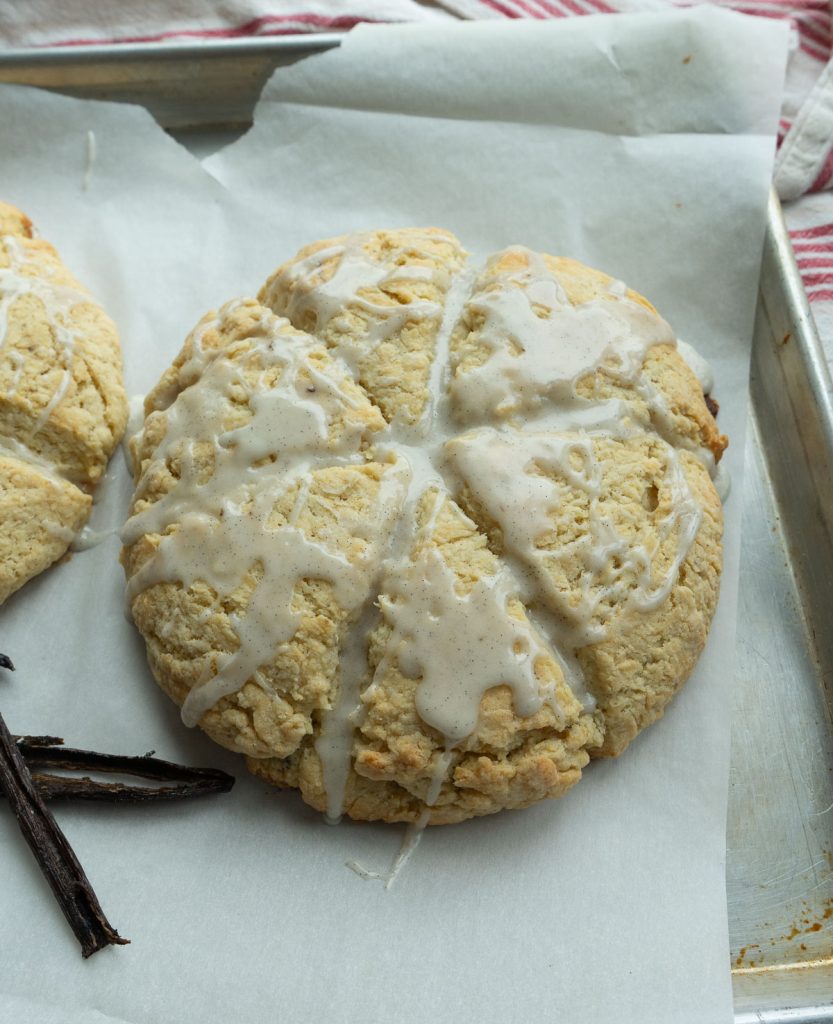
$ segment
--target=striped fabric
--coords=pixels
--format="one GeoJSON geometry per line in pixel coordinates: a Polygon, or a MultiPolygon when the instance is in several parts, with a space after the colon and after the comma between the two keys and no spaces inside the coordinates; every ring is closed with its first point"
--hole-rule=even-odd
{"type": "Polygon", "coordinates": [[[791,205],[789,212],[790,234],[797,261],[826,354],[828,365],[833,373],[833,206],[830,192],[812,194],[791,205]]]}
{"type": "Polygon", "coordinates": [[[262,15],[239,24],[210,27],[183,27],[175,29],[149,31],[143,34],[130,34],[130,32],[103,40],[96,36],[63,38],[50,43],[53,47],[66,47],[101,44],[148,43],[160,42],[252,37],[276,35],[290,35],[326,31],[345,31],[362,22],[373,22],[379,20],[358,15],[325,16],[308,13],[296,13],[283,15],[262,15]]]}
{"type": "Polygon", "coordinates": [[[833,221],[804,229],[795,228],[790,230],[790,234],[797,261],[810,301],[833,301],[833,221]]]}
{"type": "Polygon", "coordinates": [[[446,21],[457,17],[440,7],[424,5],[416,0],[226,0],[222,4],[212,0],[142,0],[133,4],[120,0],[29,0],[0,0],[0,47],[60,46],[101,45],[144,42],[193,42],[202,39],[236,38],[338,31],[346,31],[361,22],[446,21]]]}

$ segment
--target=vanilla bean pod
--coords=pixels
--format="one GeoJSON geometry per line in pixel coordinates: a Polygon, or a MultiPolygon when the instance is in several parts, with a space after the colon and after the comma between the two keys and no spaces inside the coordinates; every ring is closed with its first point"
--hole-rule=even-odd
{"type": "Polygon", "coordinates": [[[173,800],[230,791],[235,778],[220,770],[181,766],[149,755],[139,756],[114,755],[65,747],[58,737],[23,737],[16,740],[40,795],[45,799],[66,798],[134,803],[173,800]],[[102,781],[85,777],[54,776],[43,771],[49,769],[130,775],[141,779],[169,783],[161,786],[135,785],[102,781]]]}
{"type": "Polygon", "coordinates": [[[53,892],[63,913],[80,943],[84,958],[111,944],[127,943],[109,923],[87,878],[69,843],[39,795],[20,750],[0,714],[0,784],[16,816],[21,830],[53,892]]]}
{"type": "Polygon", "coordinates": [[[0,653],[0,668],[7,669],[14,672],[14,666],[11,660],[7,655],[0,653]]]}

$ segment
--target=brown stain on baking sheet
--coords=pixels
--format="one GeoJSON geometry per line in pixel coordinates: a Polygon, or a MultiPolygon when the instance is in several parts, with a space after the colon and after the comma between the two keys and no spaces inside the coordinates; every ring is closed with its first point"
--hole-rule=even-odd
{"type": "Polygon", "coordinates": [[[732,971],[738,973],[766,973],[776,971],[797,970],[824,965],[826,971],[833,969],[833,943],[825,950],[827,938],[833,939],[833,897],[829,897],[820,905],[813,906],[804,899],[803,914],[793,921],[787,932],[771,937],[766,951],[759,943],[751,943],[742,947],[732,962],[732,971]],[[811,948],[805,938],[824,932],[824,936],[813,941],[811,948]],[[765,962],[773,957],[780,957],[781,962],[765,962]],[[790,953],[790,942],[794,951],[790,953]]]}
{"type": "Polygon", "coordinates": [[[734,967],[738,968],[744,965],[745,960],[750,948],[760,948],[756,945],[750,946],[745,946],[740,949],[739,953],[734,962],[734,967]]]}
{"type": "MultiPolygon", "coordinates": [[[[825,928],[824,922],[828,921],[833,915],[833,896],[824,901],[820,908],[813,910],[808,903],[804,902],[805,916],[793,923],[788,934],[780,936],[782,941],[791,941],[800,935],[807,935],[821,931],[825,928]]],[[[806,945],[801,942],[801,948],[806,950],[806,945]]]]}

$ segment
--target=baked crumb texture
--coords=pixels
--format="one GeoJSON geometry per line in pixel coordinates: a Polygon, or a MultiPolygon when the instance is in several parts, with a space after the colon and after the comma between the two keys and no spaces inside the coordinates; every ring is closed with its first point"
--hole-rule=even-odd
{"type": "Polygon", "coordinates": [[[73,278],[50,243],[33,237],[32,222],[18,209],[0,202],[0,602],[63,555],[89,515],[93,493],[124,430],[127,414],[118,337],[114,324],[84,288],[73,278]]]}
{"type": "MultiPolygon", "coordinates": [[[[657,719],[691,672],[704,646],[718,596],[721,565],[722,508],[710,476],[726,445],[692,371],[679,355],[670,329],[646,300],[606,275],[571,261],[512,247],[476,267],[450,232],[433,228],[372,232],[315,243],[278,269],[255,299],[237,299],[201,320],[146,402],[144,428],[132,441],[136,488],[122,553],[130,606],[158,683],[183,708],[183,718],[246,759],[251,772],[277,786],[297,788],[313,808],[362,820],[446,824],[559,796],[575,785],[591,757],[619,755],[642,729],[657,719]]],[[[56,430],[50,458],[81,443],[60,445],[56,430]]]]}

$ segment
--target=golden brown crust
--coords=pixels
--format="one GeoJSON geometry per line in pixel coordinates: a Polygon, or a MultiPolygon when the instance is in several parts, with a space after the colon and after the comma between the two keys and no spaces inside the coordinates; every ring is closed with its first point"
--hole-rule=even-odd
{"type": "Polygon", "coordinates": [[[462,267],[466,255],[455,236],[440,228],[377,231],[364,236],[360,249],[366,261],[379,267],[400,266],[403,274],[394,274],[377,286],[360,289],[356,300],[345,304],[339,316],[321,325],[314,310],[303,301],[306,293],[332,280],[339,266],[342,249],[350,236],[328,239],[303,248],[296,257],[279,267],[260,291],[259,300],[280,315],[287,316],[296,328],[316,335],[330,348],[355,352],[356,379],[390,422],[395,416],[410,424],[418,421],[428,402],[430,373],[450,275],[462,267]],[[373,328],[387,317],[397,317],[397,325],[378,345],[373,342],[373,328]],[[407,316],[408,307],[423,309],[426,304],[436,307],[434,313],[407,316]],[[433,273],[432,277],[417,280],[407,275],[417,267],[433,273]],[[292,272],[318,257],[311,271],[296,278],[292,272]]]}
{"type": "Polygon", "coordinates": [[[0,605],[24,583],[44,570],[66,552],[70,540],[86,521],[91,505],[91,498],[68,482],[54,477],[35,466],[10,456],[0,455],[0,605]]]}
{"type": "Polygon", "coordinates": [[[31,239],[33,235],[32,222],[24,213],[15,207],[0,201],[0,235],[13,235],[31,239]]]}
{"type": "MultiPolygon", "coordinates": [[[[312,735],[315,715],[329,707],[337,676],[339,649],[344,639],[346,616],[335,599],[331,586],[322,580],[307,580],[297,584],[293,606],[301,617],[296,635],[259,669],[260,685],[249,683],[237,693],[223,698],[201,718],[200,727],[222,745],[254,757],[286,756],[294,752],[305,736],[312,735]]],[[[133,619],[146,641],[150,665],[159,684],[179,705],[201,679],[214,672],[221,658],[239,646],[232,619],[246,609],[260,569],[253,564],[239,589],[221,601],[209,585],[199,582],[188,588],[177,582],[160,583],[140,593],[131,606],[133,619]]],[[[381,483],[390,466],[368,462],[361,466],[334,467],[313,472],[309,485],[309,496],[296,524],[311,540],[324,536],[357,563],[367,547],[351,530],[358,531],[363,521],[369,529],[377,515],[381,483]]],[[[146,534],[123,553],[128,576],[134,574],[158,549],[162,536],[146,534]]],[[[272,509],[275,526],[285,524],[295,504],[298,485],[288,489],[272,509]]]]}
{"type": "MultiPolygon", "coordinates": [[[[576,382],[575,392],[579,397],[598,400],[616,398],[627,402],[636,418],[648,425],[676,447],[706,448],[718,462],[729,441],[720,433],[694,373],[672,344],[657,344],[648,349],[640,372],[634,380],[624,381],[604,366],[576,382]],[[649,402],[650,388],[655,388],[658,401],[649,402]]],[[[603,272],[587,267],[575,260],[543,254],[543,264],[557,279],[571,305],[575,307],[591,302],[616,302],[618,294],[610,288],[615,280],[603,272]]],[[[461,373],[483,364],[489,356],[490,348],[481,331],[483,319],[477,309],[466,307],[452,335],[451,349],[461,373]]],[[[491,262],[480,283],[484,291],[499,287],[506,274],[527,272],[532,254],[513,247],[491,262]]],[[[625,289],[624,294],[628,299],[652,312],[657,312],[650,302],[632,289],[625,289]]]]}
{"type": "Polygon", "coordinates": [[[121,377],[121,355],[116,329],[110,319],[68,271],[49,242],[32,238],[31,221],[16,208],[0,203],[0,274],[5,272],[9,280],[0,341],[0,446],[29,465],[9,477],[21,486],[21,501],[34,501],[39,479],[44,509],[57,489],[63,496],[58,505],[63,516],[69,504],[74,510],[67,521],[72,524],[47,537],[36,521],[24,537],[14,517],[12,492],[6,489],[4,516],[0,526],[9,530],[14,521],[17,532],[13,550],[5,550],[0,557],[0,570],[6,573],[12,591],[64,553],[73,532],[80,528],[87,516],[76,516],[77,509],[89,510],[89,498],[123,432],[127,415],[127,404],[121,377]],[[71,498],[70,483],[78,493],[71,498]]]}

